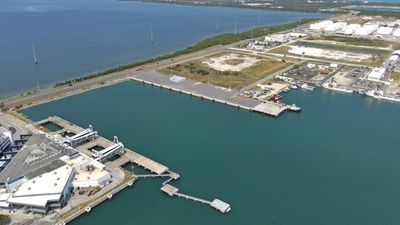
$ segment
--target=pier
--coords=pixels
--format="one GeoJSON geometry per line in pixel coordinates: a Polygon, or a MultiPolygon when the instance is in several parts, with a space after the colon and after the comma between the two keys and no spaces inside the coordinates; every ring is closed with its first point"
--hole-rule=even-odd
{"type": "MultiPolygon", "coordinates": [[[[81,152],[92,157],[110,149],[119,144],[122,146],[124,151],[119,151],[111,157],[106,158],[107,164],[115,168],[120,168],[129,163],[140,166],[150,171],[150,174],[134,174],[125,170],[125,179],[119,184],[117,184],[100,196],[81,205],[74,208],[62,215],[62,224],[68,223],[83,213],[89,213],[91,209],[106,200],[111,198],[115,194],[127,187],[132,186],[135,181],[140,178],[169,178],[162,183],[161,190],[171,196],[175,196],[208,205],[222,213],[228,213],[231,209],[229,204],[217,199],[210,201],[186,194],[180,193],[179,189],[169,184],[172,181],[180,178],[179,174],[169,170],[169,168],[138,153],[124,147],[122,143],[117,140],[119,139],[115,137],[113,142],[101,136],[95,131],[93,126],[89,126],[89,128],[85,129],[73,123],[56,116],[52,116],[32,124],[42,131],[47,133],[59,141],[64,141],[65,145],[74,144],[76,149],[81,152]]],[[[102,158],[97,159],[95,156],[96,161],[102,158]]]]}
{"type": "Polygon", "coordinates": [[[196,202],[200,202],[200,203],[209,205],[222,213],[228,213],[231,209],[230,205],[218,199],[214,199],[212,202],[207,200],[202,199],[200,198],[185,194],[179,192],[179,189],[169,184],[165,184],[161,187],[161,191],[165,192],[167,194],[172,197],[175,196],[187,199],[196,202]]]}
{"type": "MultiPolygon", "coordinates": [[[[224,94],[220,94],[220,97],[210,97],[207,93],[201,94],[193,90],[189,90],[189,87],[198,86],[203,85],[205,90],[208,84],[200,84],[196,82],[188,80],[184,81],[189,83],[184,88],[166,80],[162,80],[161,76],[167,77],[164,75],[157,75],[153,74],[154,78],[150,81],[136,77],[130,77],[131,80],[154,87],[158,87],[164,89],[172,91],[201,99],[207,100],[211,102],[218,103],[235,108],[258,113],[271,116],[278,117],[280,114],[289,109],[285,104],[280,104],[260,102],[247,99],[242,99],[240,100],[233,96],[225,96],[224,94]]],[[[210,91],[210,89],[208,86],[206,90],[210,91]]],[[[219,88],[215,88],[216,93],[219,88]]],[[[213,94],[218,96],[218,93],[213,94]]]]}
{"type": "MultiPolygon", "coordinates": [[[[125,148],[125,153],[119,156],[115,159],[110,162],[116,167],[120,167],[128,163],[132,163],[142,167],[156,174],[162,174],[168,171],[169,168],[142,155],[132,150],[125,148]]],[[[66,133],[78,134],[86,130],[74,124],[59,117],[55,116],[52,116],[33,124],[40,129],[48,132],[48,133],[57,137],[61,140],[66,133]],[[54,131],[49,130],[44,126],[47,124],[51,124],[59,128],[58,130],[54,131]]],[[[89,140],[85,143],[76,147],[80,151],[88,155],[91,155],[91,150],[99,147],[103,149],[107,148],[111,146],[115,143],[103,137],[99,136],[94,139],[89,140]]]]}

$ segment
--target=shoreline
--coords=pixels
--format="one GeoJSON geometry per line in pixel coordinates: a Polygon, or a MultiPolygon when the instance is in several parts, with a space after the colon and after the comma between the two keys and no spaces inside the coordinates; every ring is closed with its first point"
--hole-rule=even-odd
{"type": "MultiPolygon", "coordinates": [[[[400,3],[392,2],[376,2],[372,1],[370,2],[358,1],[360,2],[354,1],[344,2],[339,5],[332,4],[327,7],[320,7],[320,5],[316,3],[316,4],[309,3],[305,1],[303,2],[299,2],[293,1],[293,5],[289,2],[285,2],[277,5],[263,6],[256,6],[239,4],[236,2],[233,3],[217,1],[212,2],[208,1],[199,1],[193,2],[182,0],[172,0],[168,1],[164,0],[118,0],[124,2],[139,2],[146,3],[169,4],[198,7],[224,7],[245,9],[266,10],[288,12],[313,13],[324,13],[328,12],[336,14],[343,14],[348,7],[367,6],[373,6],[379,3],[381,5],[385,7],[400,7],[400,3]],[[338,8],[344,8],[340,11],[328,11],[331,9],[336,9],[338,8]]],[[[363,11],[363,13],[368,13],[368,11],[363,11]]]]}
{"type": "Polygon", "coordinates": [[[254,34],[254,38],[274,33],[290,30],[304,26],[316,20],[317,19],[305,19],[290,23],[285,23],[274,26],[264,26],[255,28],[239,33],[235,35],[231,33],[226,33],[203,40],[192,46],[163,56],[155,57],[139,62],[116,67],[94,74],[70,80],[63,81],[55,84],[49,84],[47,87],[34,92],[26,91],[17,95],[0,98],[0,103],[4,106],[0,108],[4,111],[26,109],[38,105],[50,102],[99,88],[114,85],[129,80],[129,77],[142,73],[158,69],[169,65],[192,60],[196,58],[207,56],[227,49],[249,39],[252,30],[254,34]],[[267,32],[264,28],[269,28],[267,32]],[[221,42],[221,39],[226,42],[221,42]]]}

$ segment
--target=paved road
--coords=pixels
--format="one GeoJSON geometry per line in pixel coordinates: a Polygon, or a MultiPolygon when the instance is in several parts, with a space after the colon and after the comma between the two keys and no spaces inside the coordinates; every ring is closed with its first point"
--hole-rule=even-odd
{"type": "Polygon", "coordinates": [[[32,94],[23,96],[16,96],[5,99],[1,101],[5,104],[5,107],[10,108],[22,105],[27,105],[44,101],[51,100],[79,93],[99,87],[107,86],[125,81],[131,76],[155,70],[169,65],[173,63],[180,63],[208,55],[217,53],[218,52],[227,49],[233,45],[226,45],[224,46],[217,46],[189,54],[165,60],[126,70],[87,80],[76,83],[71,86],[63,86],[54,88],[52,87],[46,88],[32,94]]]}
{"type": "MultiPolygon", "coordinates": [[[[181,63],[209,55],[214,54],[223,50],[227,50],[247,40],[241,41],[229,45],[217,46],[192,53],[169,59],[164,60],[138,67],[117,72],[91,79],[75,83],[71,86],[51,87],[43,89],[31,94],[22,96],[15,96],[0,100],[6,108],[11,108],[19,106],[25,107],[50,101],[79,93],[97,88],[111,85],[125,81],[129,79],[129,77],[153,71],[172,64],[181,63]]],[[[290,32],[308,26],[308,24],[304,24],[298,27],[284,32],[290,32]]]]}

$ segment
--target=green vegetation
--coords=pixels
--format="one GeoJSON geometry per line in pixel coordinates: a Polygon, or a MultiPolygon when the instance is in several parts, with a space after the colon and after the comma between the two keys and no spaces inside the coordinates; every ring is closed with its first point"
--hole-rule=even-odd
{"type": "Polygon", "coordinates": [[[391,74],[391,78],[396,81],[400,81],[400,72],[392,72],[391,74]]]}
{"type": "Polygon", "coordinates": [[[117,72],[155,62],[191,53],[211,47],[219,45],[226,45],[248,39],[252,37],[259,37],[273,33],[280,32],[286,30],[292,29],[300,25],[308,23],[315,20],[309,19],[305,20],[301,20],[294,23],[280,25],[276,26],[256,28],[251,31],[247,31],[236,34],[229,33],[220,35],[206,39],[192,46],[182,50],[167,55],[156,57],[142,61],[113,68],[101,72],[78,78],[57,83],[54,87],[69,85],[73,85],[74,83],[82,81],[87,80],[117,72]]]}
{"type": "Polygon", "coordinates": [[[10,223],[11,221],[9,216],[7,215],[0,214],[0,225],[6,225],[10,223]]]}
{"type": "MultiPolygon", "coordinates": [[[[238,89],[243,87],[254,82],[263,78],[266,76],[283,69],[291,65],[290,63],[284,62],[269,58],[258,58],[260,61],[254,64],[253,66],[246,68],[239,72],[225,71],[219,71],[211,68],[207,65],[202,62],[209,61],[209,57],[208,57],[176,65],[162,69],[159,71],[165,74],[171,75],[172,74],[186,77],[190,79],[206,83],[210,83],[214,85],[229,88],[234,88],[238,89]]],[[[210,57],[219,57],[225,55],[226,53],[218,54],[210,57]]]]}
{"type": "Polygon", "coordinates": [[[380,40],[375,40],[364,38],[345,37],[335,36],[321,36],[319,37],[313,37],[308,39],[311,40],[321,40],[326,41],[341,42],[350,45],[370,46],[383,47],[387,47],[389,46],[389,42],[384,41],[380,40]]]}
{"type": "MultiPolygon", "coordinates": [[[[374,5],[378,4],[378,3],[370,2],[369,3],[363,2],[328,0],[324,0],[322,5],[320,2],[310,3],[310,0],[276,0],[272,1],[250,0],[239,1],[225,0],[201,0],[197,1],[189,0],[140,0],[146,2],[154,2],[175,4],[190,5],[210,6],[229,7],[248,8],[271,9],[306,12],[316,12],[322,9],[336,8],[353,5],[374,5]],[[250,6],[242,3],[270,3],[270,6],[250,6]]],[[[380,5],[385,6],[400,6],[400,3],[391,3],[379,2],[379,6],[380,5]]],[[[393,12],[383,11],[391,15],[399,17],[398,12],[393,12]]],[[[375,12],[371,10],[365,10],[364,14],[372,14],[375,12]]],[[[335,11],[332,13],[341,13],[344,11],[335,11]]],[[[127,1],[137,1],[135,0],[124,0],[127,1]]]]}

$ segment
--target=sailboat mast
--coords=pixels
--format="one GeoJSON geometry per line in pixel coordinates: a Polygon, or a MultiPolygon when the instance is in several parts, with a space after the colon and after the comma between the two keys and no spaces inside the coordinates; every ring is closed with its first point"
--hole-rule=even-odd
{"type": "Polygon", "coordinates": [[[32,43],[32,48],[34,60],[35,64],[38,64],[38,60],[35,49],[34,45],[32,43]]]}
{"type": "Polygon", "coordinates": [[[152,26],[150,30],[151,32],[151,38],[150,36],[151,40],[152,45],[154,42],[153,30],[152,26]]]}

